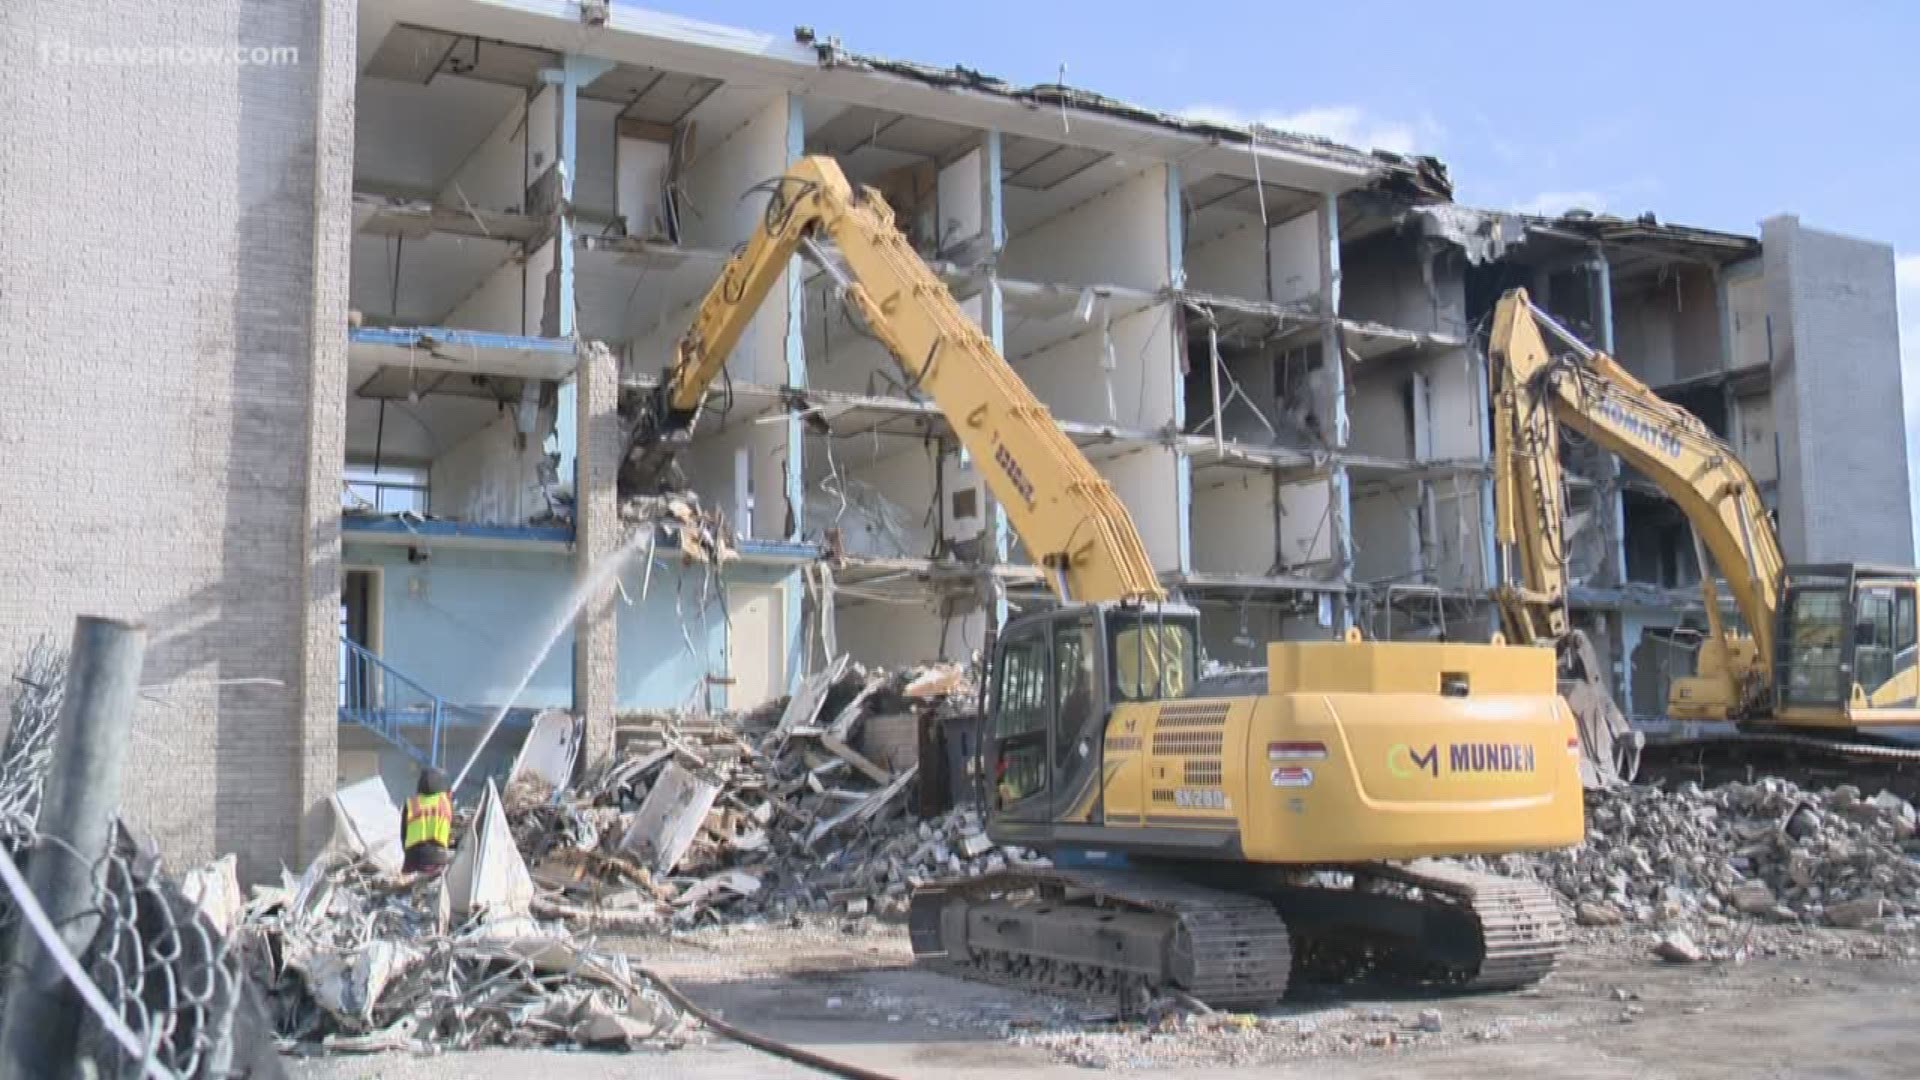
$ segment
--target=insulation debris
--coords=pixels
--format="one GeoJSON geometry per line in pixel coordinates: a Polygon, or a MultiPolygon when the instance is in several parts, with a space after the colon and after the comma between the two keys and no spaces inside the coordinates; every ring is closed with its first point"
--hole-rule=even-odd
{"type": "Polygon", "coordinates": [[[641,930],[819,913],[904,917],[912,888],[921,881],[996,871],[1011,865],[1046,865],[1029,850],[993,843],[977,811],[945,809],[918,821],[906,796],[925,767],[939,771],[945,763],[917,761],[917,742],[904,734],[970,713],[975,701],[969,672],[953,664],[896,673],[861,671],[842,659],[803,682],[792,697],[749,714],[727,717],[630,716],[620,723],[617,755],[577,788],[554,801],[511,805],[514,831],[542,892],[534,912],[589,926],[641,930]]]}

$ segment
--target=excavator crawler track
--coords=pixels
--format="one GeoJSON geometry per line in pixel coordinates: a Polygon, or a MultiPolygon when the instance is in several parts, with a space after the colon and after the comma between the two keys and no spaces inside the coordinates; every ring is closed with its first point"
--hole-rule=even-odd
{"type": "Polygon", "coordinates": [[[1179,990],[1213,1006],[1251,1007],[1274,1003],[1285,995],[1293,959],[1286,926],[1271,903],[1258,897],[1184,883],[1162,875],[1129,871],[1034,870],[1006,872],[975,879],[935,882],[915,892],[910,913],[910,931],[916,956],[962,977],[1024,989],[1119,1003],[1124,1011],[1145,993],[1179,990]]]}
{"type": "MultiPolygon", "coordinates": [[[[1453,905],[1479,929],[1478,948],[1459,952],[1459,942],[1445,943],[1456,947],[1448,959],[1431,961],[1423,968],[1428,979],[1465,991],[1486,991],[1523,988],[1537,983],[1553,970],[1567,940],[1567,930],[1555,895],[1542,885],[1486,874],[1431,860],[1421,860],[1406,864],[1369,864],[1356,868],[1356,873],[1415,889],[1431,901],[1453,905]]],[[[1418,946],[1443,944],[1422,942],[1418,946]]]]}

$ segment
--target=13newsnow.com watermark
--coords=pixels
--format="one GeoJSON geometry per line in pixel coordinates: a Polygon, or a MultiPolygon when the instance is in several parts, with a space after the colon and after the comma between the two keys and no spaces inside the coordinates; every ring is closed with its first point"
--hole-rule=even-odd
{"type": "Polygon", "coordinates": [[[299,64],[299,48],[294,46],[169,45],[84,45],[63,41],[39,42],[38,53],[42,65],[65,66],[146,66],[159,67],[182,66],[218,67],[223,66],[290,66],[299,64]]]}

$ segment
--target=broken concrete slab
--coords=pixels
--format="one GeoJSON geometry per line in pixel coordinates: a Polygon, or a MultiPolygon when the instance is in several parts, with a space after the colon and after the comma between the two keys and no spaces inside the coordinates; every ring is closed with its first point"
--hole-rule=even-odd
{"type": "Polygon", "coordinates": [[[469,834],[459,844],[455,859],[444,875],[445,888],[451,912],[462,919],[477,916],[492,919],[526,915],[533,897],[533,881],[511,834],[497,789],[490,778],[469,834]]]}
{"type": "Polygon", "coordinates": [[[401,813],[385,783],[379,777],[372,777],[338,789],[330,799],[334,831],[328,847],[352,858],[364,858],[389,873],[398,873],[403,865],[401,813]]]}
{"type": "Polygon", "coordinates": [[[536,796],[544,798],[565,788],[571,780],[581,742],[582,725],[571,713],[557,709],[548,709],[535,716],[525,740],[509,772],[506,786],[510,791],[518,784],[537,784],[536,796]]]}
{"type": "Polygon", "coordinates": [[[695,840],[720,790],[719,783],[700,777],[675,763],[669,764],[649,793],[620,841],[620,849],[651,866],[654,873],[663,876],[672,873],[695,840]]]}

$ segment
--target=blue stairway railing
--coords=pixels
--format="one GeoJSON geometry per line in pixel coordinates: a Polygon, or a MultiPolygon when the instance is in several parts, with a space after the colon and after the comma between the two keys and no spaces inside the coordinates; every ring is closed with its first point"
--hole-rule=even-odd
{"type": "Polygon", "coordinates": [[[342,638],[340,719],[360,725],[395,745],[423,767],[439,767],[443,755],[444,727],[451,708],[443,699],[397,671],[362,646],[342,638]]]}

